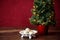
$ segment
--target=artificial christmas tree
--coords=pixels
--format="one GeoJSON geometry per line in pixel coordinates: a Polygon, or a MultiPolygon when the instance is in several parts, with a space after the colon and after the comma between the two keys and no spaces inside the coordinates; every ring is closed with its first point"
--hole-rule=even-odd
{"type": "MultiPolygon", "coordinates": [[[[30,19],[30,23],[34,25],[43,25],[43,26],[48,28],[49,25],[52,24],[54,25],[55,23],[55,16],[53,4],[54,4],[53,1],[54,0],[34,0],[34,3],[32,11],[32,15],[30,19]]],[[[41,31],[40,29],[39,31],[41,31]]],[[[41,28],[41,27],[40,26],[40,28],[41,28]]]]}

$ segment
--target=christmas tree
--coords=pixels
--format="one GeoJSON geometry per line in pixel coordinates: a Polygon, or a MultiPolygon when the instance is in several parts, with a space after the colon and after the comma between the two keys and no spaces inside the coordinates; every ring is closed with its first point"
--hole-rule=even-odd
{"type": "Polygon", "coordinates": [[[53,1],[54,0],[34,0],[34,4],[32,10],[32,15],[30,19],[30,23],[34,25],[47,25],[45,26],[52,24],[54,25],[55,23],[55,16],[53,4],[54,4],[53,1]]]}

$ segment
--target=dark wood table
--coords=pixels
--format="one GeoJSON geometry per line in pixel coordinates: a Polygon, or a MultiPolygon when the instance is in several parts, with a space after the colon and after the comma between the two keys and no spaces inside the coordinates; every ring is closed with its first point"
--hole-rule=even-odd
{"type": "MultiPolygon", "coordinates": [[[[26,37],[22,39],[21,38],[19,33],[17,32],[9,32],[7,33],[0,33],[0,40],[29,40],[29,38],[26,38],[26,37]]],[[[37,35],[37,37],[30,39],[33,40],[60,40],[60,32],[55,33],[57,32],[52,32],[47,35],[37,35]]]]}

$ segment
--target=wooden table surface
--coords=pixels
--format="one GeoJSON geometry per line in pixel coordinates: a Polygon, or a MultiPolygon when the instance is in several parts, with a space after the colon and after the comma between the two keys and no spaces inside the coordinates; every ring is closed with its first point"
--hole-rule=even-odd
{"type": "MultiPolygon", "coordinates": [[[[21,35],[17,32],[9,32],[7,33],[0,33],[0,40],[29,40],[29,38],[26,38],[26,37],[22,39],[20,36],[21,35]]],[[[37,35],[37,37],[35,38],[30,39],[32,40],[60,40],[60,33],[59,32],[55,33],[57,32],[51,32],[53,33],[49,33],[48,35],[37,35]]]]}

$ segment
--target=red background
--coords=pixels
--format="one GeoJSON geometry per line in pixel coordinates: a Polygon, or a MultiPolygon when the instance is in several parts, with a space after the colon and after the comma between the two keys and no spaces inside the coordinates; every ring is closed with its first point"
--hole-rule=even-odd
{"type": "MultiPolygon", "coordinates": [[[[28,27],[32,27],[30,23],[29,22],[29,17],[30,19],[32,12],[31,14],[31,10],[33,5],[33,1],[35,0],[0,0],[0,28],[5,28],[5,27],[9,28],[7,27],[11,28],[9,27],[18,28],[28,26],[28,27]]],[[[58,0],[53,1],[55,2],[54,6],[56,15],[55,14],[56,18],[55,16],[57,24],[55,25],[59,27],[60,25],[60,1],[58,0]]]]}
{"type": "Polygon", "coordinates": [[[56,15],[55,14],[56,22],[56,27],[60,27],[60,0],[56,0],[53,2],[55,2],[54,6],[56,15]]]}

